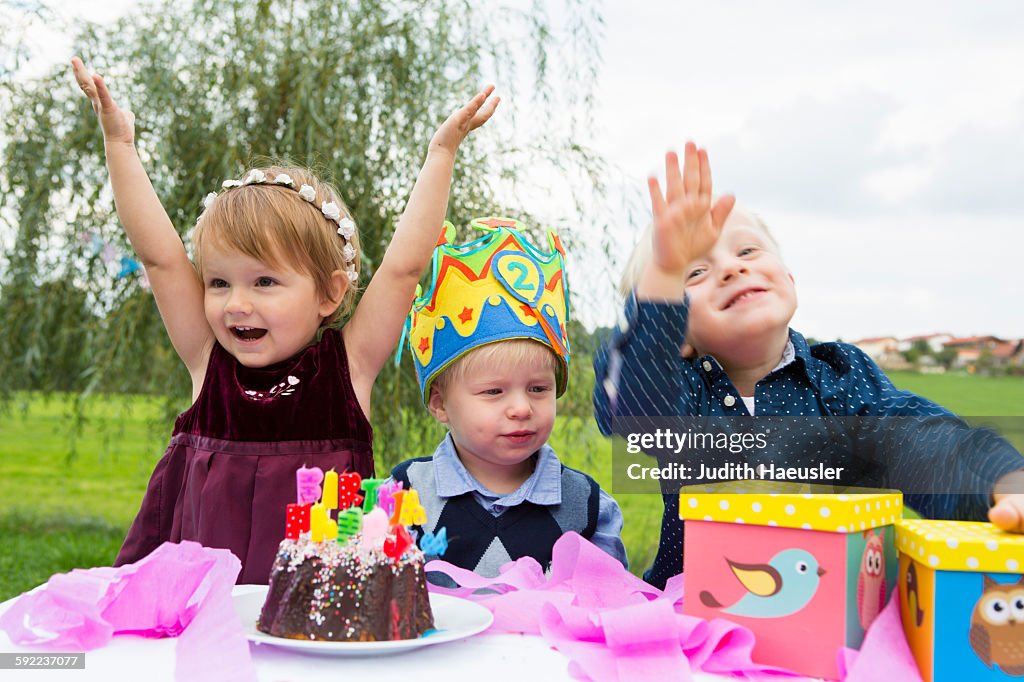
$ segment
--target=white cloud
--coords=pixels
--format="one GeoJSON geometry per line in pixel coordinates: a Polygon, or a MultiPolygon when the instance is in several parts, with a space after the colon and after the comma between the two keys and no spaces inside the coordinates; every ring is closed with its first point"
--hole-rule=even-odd
{"type": "Polygon", "coordinates": [[[800,304],[793,327],[822,339],[841,337],[847,339],[888,334],[907,335],[945,330],[957,334],[991,333],[1018,338],[1022,330],[1024,280],[1019,275],[1019,251],[1024,242],[1017,219],[990,217],[981,222],[970,216],[920,214],[901,217],[839,217],[781,213],[766,215],[782,247],[784,256],[795,277],[800,304]]]}

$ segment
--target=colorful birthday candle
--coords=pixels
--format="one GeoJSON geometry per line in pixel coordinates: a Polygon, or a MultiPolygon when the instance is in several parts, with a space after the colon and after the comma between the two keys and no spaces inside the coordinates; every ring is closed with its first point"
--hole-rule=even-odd
{"type": "Polygon", "coordinates": [[[372,549],[376,547],[380,547],[387,535],[389,525],[387,515],[378,507],[363,516],[362,531],[362,540],[361,544],[364,549],[372,549]]]}
{"type": "Polygon", "coordinates": [[[363,508],[364,512],[370,512],[375,506],[379,506],[377,491],[380,485],[384,482],[383,479],[363,479],[361,488],[364,492],[364,497],[363,508]]]}
{"type": "Polygon", "coordinates": [[[446,527],[443,527],[435,533],[425,532],[420,539],[420,547],[426,555],[441,556],[446,552],[448,545],[446,531],[446,527]]]}
{"type": "Polygon", "coordinates": [[[316,503],[320,499],[321,493],[320,484],[324,477],[323,472],[319,467],[308,468],[303,466],[296,470],[297,500],[298,504],[311,504],[316,503]]]}
{"type": "Polygon", "coordinates": [[[414,489],[408,489],[402,499],[402,504],[399,516],[400,523],[406,525],[419,525],[426,522],[426,516],[424,507],[419,503],[418,492],[414,489]]]}
{"type": "Polygon", "coordinates": [[[400,559],[407,549],[414,543],[406,528],[402,524],[391,528],[393,534],[388,536],[385,541],[383,547],[384,553],[389,557],[395,560],[400,559]]]}
{"type": "Polygon", "coordinates": [[[362,528],[362,521],[363,513],[361,507],[356,506],[342,511],[338,514],[337,527],[338,539],[345,539],[360,532],[362,528]]]}
{"type": "Polygon", "coordinates": [[[393,503],[393,510],[390,517],[390,522],[392,525],[396,525],[400,523],[401,514],[401,510],[404,498],[408,491],[399,490],[392,493],[393,503]]]}
{"type": "Polygon", "coordinates": [[[394,493],[403,489],[403,482],[392,480],[391,482],[384,484],[377,488],[377,505],[383,509],[389,515],[393,514],[395,505],[394,493]]]}
{"type": "Polygon", "coordinates": [[[309,530],[310,514],[310,505],[306,504],[288,504],[286,510],[286,538],[291,539],[298,539],[300,534],[309,530]]]}
{"type": "Polygon", "coordinates": [[[354,472],[340,474],[338,481],[338,505],[340,509],[346,509],[361,504],[363,498],[359,494],[362,478],[358,473],[354,472]]]}
{"type": "Polygon", "coordinates": [[[311,540],[314,542],[322,542],[325,536],[327,516],[325,507],[320,502],[312,505],[310,513],[310,526],[311,540]]]}
{"type": "Polygon", "coordinates": [[[339,490],[338,481],[338,475],[333,468],[324,475],[324,481],[322,498],[322,502],[327,511],[338,508],[338,494],[339,490]]]}

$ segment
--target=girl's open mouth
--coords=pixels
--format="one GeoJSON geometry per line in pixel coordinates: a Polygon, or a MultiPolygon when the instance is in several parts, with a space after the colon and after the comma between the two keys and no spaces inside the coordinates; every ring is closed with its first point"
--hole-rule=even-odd
{"type": "Polygon", "coordinates": [[[235,337],[244,341],[251,341],[256,340],[264,336],[268,330],[259,328],[238,326],[239,327],[231,327],[230,330],[235,337]]]}

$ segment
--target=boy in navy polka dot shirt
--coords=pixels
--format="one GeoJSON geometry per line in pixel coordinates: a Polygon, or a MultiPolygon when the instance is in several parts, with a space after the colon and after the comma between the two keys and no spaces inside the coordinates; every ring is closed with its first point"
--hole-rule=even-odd
{"type": "MultiPolygon", "coordinates": [[[[757,217],[735,208],[735,199],[727,195],[712,203],[710,168],[706,151],[687,142],[682,173],[675,153],[666,154],[666,194],[654,178],[648,179],[653,215],[650,251],[637,274],[634,291],[627,300],[625,321],[595,357],[595,415],[604,434],[613,432],[615,417],[689,416],[802,415],[881,417],[945,417],[957,424],[955,437],[965,441],[972,456],[964,489],[992,490],[990,494],[906,494],[907,503],[928,517],[982,519],[986,516],[999,528],[1024,533],[1024,460],[1010,444],[990,431],[969,429],[942,407],[915,394],[895,388],[875,363],[856,347],[841,343],[809,344],[788,326],[797,306],[794,280],[781,259],[777,244],[757,217]]],[[[860,484],[923,490],[953,469],[935,448],[916,447],[913,438],[903,438],[878,470],[877,480],[860,480],[860,484]]],[[[678,518],[678,496],[666,494],[660,544],[655,562],[643,577],[658,586],[682,570],[683,527],[678,518]]]]}

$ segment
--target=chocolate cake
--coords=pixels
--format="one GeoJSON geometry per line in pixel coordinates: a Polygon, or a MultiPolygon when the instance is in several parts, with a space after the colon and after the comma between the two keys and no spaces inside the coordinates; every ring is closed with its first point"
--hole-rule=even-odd
{"type": "Polygon", "coordinates": [[[423,552],[414,546],[410,547],[399,560],[392,559],[381,550],[360,548],[357,535],[347,543],[309,541],[307,533],[297,539],[286,539],[280,544],[271,573],[268,593],[258,623],[258,630],[274,636],[296,639],[340,641],[380,641],[416,638],[433,627],[433,617],[429,602],[423,566],[423,552]]]}

